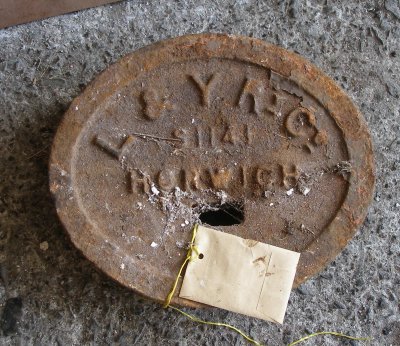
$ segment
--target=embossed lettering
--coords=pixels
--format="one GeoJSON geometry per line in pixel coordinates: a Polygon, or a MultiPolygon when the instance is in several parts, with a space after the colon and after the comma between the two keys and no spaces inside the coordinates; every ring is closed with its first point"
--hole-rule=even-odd
{"type": "Polygon", "coordinates": [[[251,133],[249,125],[246,124],[244,128],[244,131],[245,141],[247,145],[251,145],[252,143],[251,144],[252,138],[251,133]]]}
{"type": "Polygon", "coordinates": [[[307,109],[302,107],[298,107],[289,113],[285,121],[285,126],[289,134],[295,137],[303,137],[306,141],[303,146],[311,153],[313,153],[315,147],[327,144],[328,140],[328,136],[326,130],[320,130],[317,128],[316,119],[314,115],[307,109]],[[311,138],[312,142],[309,142],[311,138]]]}
{"type": "Polygon", "coordinates": [[[247,186],[247,181],[248,183],[247,176],[247,167],[244,165],[240,167],[240,177],[242,184],[242,185],[245,189],[247,186]]]}
{"type": "Polygon", "coordinates": [[[232,173],[231,169],[228,169],[224,168],[222,169],[209,169],[209,172],[211,179],[212,184],[214,188],[219,189],[226,189],[230,181],[232,174],[232,173]]]}
{"type": "Polygon", "coordinates": [[[130,146],[135,140],[136,139],[132,136],[128,136],[127,138],[122,145],[118,148],[102,138],[98,136],[97,135],[94,139],[94,144],[106,151],[109,154],[118,160],[121,160],[122,157],[130,146]]]}
{"type": "Polygon", "coordinates": [[[181,140],[184,147],[188,147],[190,142],[189,143],[189,138],[188,131],[185,129],[177,129],[173,131],[173,136],[176,138],[181,140]]]}
{"type": "Polygon", "coordinates": [[[285,124],[287,130],[290,135],[297,137],[305,137],[309,136],[309,132],[315,130],[316,121],[315,116],[307,109],[302,107],[298,107],[289,113],[286,119],[285,124]]]}
{"type": "Polygon", "coordinates": [[[288,189],[296,186],[297,182],[299,178],[299,173],[296,165],[292,164],[288,168],[287,165],[282,164],[281,167],[282,179],[282,183],[284,187],[288,189]]]}
{"type": "Polygon", "coordinates": [[[173,188],[177,186],[176,175],[171,169],[160,170],[157,176],[157,183],[159,187],[163,190],[168,191],[172,190],[173,188]]]}
{"type": "Polygon", "coordinates": [[[199,74],[194,74],[189,76],[190,78],[195,84],[201,93],[202,104],[207,107],[209,106],[210,102],[210,95],[211,91],[217,80],[217,74],[213,74],[205,83],[200,77],[199,74]]]}
{"type": "Polygon", "coordinates": [[[285,98],[278,93],[273,93],[271,97],[271,104],[267,104],[265,108],[265,111],[275,116],[281,117],[279,116],[283,115],[281,114],[282,102],[285,98]]]}
{"type": "Polygon", "coordinates": [[[222,138],[222,142],[230,143],[234,145],[237,143],[237,138],[235,134],[235,133],[229,125],[226,129],[225,133],[222,138]]]}
{"type": "Polygon", "coordinates": [[[261,99],[265,91],[263,84],[261,81],[254,79],[247,79],[244,85],[238,101],[238,104],[242,109],[247,99],[250,99],[251,104],[250,105],[250,112],[257,114],[259,117],[263,111],[261,101],[261,99]]]}
{"type": "Polygon", "coordinates": [[[269,169],[263,168],[264,167],[260,167],[256,169],[256,173],[255,175],[257,184],[264,188],[270,188],[273,184],[274,181],[272,177],[273,172],[269,169]]]}
{"type": "Polygon", "coordinates": [[[211,148],[222,147],[228,145],[251,145],[252,141],[252,133],[248,124],[244,124],[244,125],[228,124],[227,125],[214,127],[210,126],[208,127],[196,126],[186,129],[177,129],[173,131],[174,138],[181,139],[183,147],[194,148],[211,148]]]}
{"type": "Polygon", "coordinates": [[[182,183],[182,187],[184,191],[193,190],[199,190],[203,188],[203,184],[201,183],[201,179],[200,172],[198,169],[194,169],[186,170],[182,169],[181,174],[182,183]]]}
{"type": "Polygon", "coordinates": [[[172,109],[172,106],[165,97],[161,97],[154,89],[150,89],[142,92],[141,97],[143,105],[143,111],[146,118],[150,120],[154,120],[159,119],[163,115],[166,110],[172,109]]]}
{"type": "Polygon", "coordinates": [[[130,184],[130,190],[132,193],[136,192],[140,192],[149,193],[150,191],[151,183],[150,178],[148,175],[141,172],[140,173],[135,170],[131,170],[133,171],[129,171],[130,184]]]}

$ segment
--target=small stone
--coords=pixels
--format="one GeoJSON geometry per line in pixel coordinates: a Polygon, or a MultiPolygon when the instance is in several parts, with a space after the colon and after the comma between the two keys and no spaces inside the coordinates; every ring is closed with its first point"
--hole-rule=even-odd
{"type": "Polygon", "coordinates": [[[41,243],[40,244],[39,246],[42,251],[47,251],[49,247],[49,245],[47,241],[45,241],[41,243]]]}
{"type": "Polygon", "coordinates": [[[400,7],[398,1],[394,0],[386,0],[385,2],[385,6],[386,10],[390,11],[391,13],[399,19],[400,19],[400,7]]]}
{"type": "Polygon", "coordinates": [[[345,309],[346,307],[344,304],[339,301],[335,301],[334,304],[336,308],[341,309],[345,309]]]}
{"type": "Polygon", "coordinates": [[[297,288],[297,292],[303,295],[310,295],[310,293],[308,289],[302,285],[303,286],[301,286],[297,288]]]}

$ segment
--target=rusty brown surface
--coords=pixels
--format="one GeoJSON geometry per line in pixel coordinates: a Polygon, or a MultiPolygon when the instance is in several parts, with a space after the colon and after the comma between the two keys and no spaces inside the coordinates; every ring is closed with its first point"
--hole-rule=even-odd
{"type": "MultiPolygon", "coordinates": [[[[165,298],[184,258],[192,227],[206,211],[222,206],[232,217],[232,210],[243,209],[244,221],[234,215],[238,224],[212,227],[243,237],[302,252],[295,281],[295,287],[316,274],[338,255],[363,221],[372,195],[374,184],[374,170],[372,146],[367,127],[358,110],[338,86],[314,66],[296,54],[253,38],[209,34],[179,37],[143,48],[125,57],[98,76],[71,105],[60,126],[53,144],[50,166],[50,188],[55,198],[58,213],[73,242],[86,257],[114,279],[148,297],[161,301],[165,298]]],[[[192,305],[190,301],[174,298],[175,304],[192,305]]]]}
{"type": "Polygon", "coordinates": [[[0,28],[4,28],[10,26],[29,22],[58,15],[76,11],[115,2],[122,1],[120,0],[65,0],[61,1],[47,0],[0,0],[0,28]]]}

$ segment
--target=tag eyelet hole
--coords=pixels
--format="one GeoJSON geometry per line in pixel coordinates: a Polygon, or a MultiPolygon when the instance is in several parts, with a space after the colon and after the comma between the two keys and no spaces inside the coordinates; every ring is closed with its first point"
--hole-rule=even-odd
{"type": "Polygon", "coordinates": [[[201,252],[198,256],[199,259],[203,259],[204,258],[204,254],[202,253],[201,252]]]}

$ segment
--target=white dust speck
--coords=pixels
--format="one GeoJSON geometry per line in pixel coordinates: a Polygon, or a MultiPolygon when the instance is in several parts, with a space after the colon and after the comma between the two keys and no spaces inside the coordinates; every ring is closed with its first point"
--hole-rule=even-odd
{"type": "Polygon", "coordinates": [[[125,265],[123,262],[120,266],[121,270],[124,270],[125,269],[125,265]]]}
{"type": "Polygon", "coordinates": [[[273,206],[274,204],[275,203],[270,203],[269,206],[273,206]]]}
{"type": "Polygon", "coordinates": [[[264,191],[263,195],[266,199],[267,198],[271,197],[272,193],[271,191],[265,190],[267,191],[264,191]]]}
{"type": "Polygon", "coordinates": [[[294,190],[292,187],[290,190],[286,191],[286,195],[291,196],[293,194],[294,190]]]}
{"type": "Polygon", "coordinates": [[[153,248],[157,248],[158,246],[158,244],[157,243],[153,241],[150,246],[153,248]]]}
{"type": "Polygon", "coordinates": [[[302,194],[305,196],[308,195],[309,191],[310,193],[310,188],[306,187],[302,190],[302,194]]]}
{"type": "Polygon", "coordinates": [[[195,122],[194,118],[193,117],[191,122],[192,122],[193,125],[195,122]]]}
{"type": "Polygon", "coordinates": [[[79,110],[78,106],[76,106],[75,109],[77,112],[79,110]]]}
{"type": "Polygon", "coordinates": [[[152,185],[151,188],[151,190],[153,194],[158,196],[160,192],[155,186],[156,185],[152,185]]]}
{"type": "Polygon", "coordinates": [[[39,246],[42,251],[47,251],[49,247],[49,245],[47,241],[45,241],[41,243],[40,244],[39,246]]]}
{"type": "Polygon", "coordinates": [[[190,221],[186,220],[183,222],[187,225],[190,223],[188,222],[190,221]]]}
{"type": "Polygon", "coordinates": [[[142,210],[144,207],[142,203],[141,202],[137,202],[137,208],[140,210],[142,210]]]}
{"type": "Polygon", "coordinates": [[[185,223],[183,223],[182,222],[181,227],[185,227],[185,223]]]}
{"type": "Polygon", "coordinates": [[[176,242],[176,246],[181,249],[187,248],[186,247],[186,245],[184,241],[180,240],[179,240],[177,241],[176,242]]]}
{"type": "Polygon", "coordinates": [[[400,206],[400,204],[398,203],[396,203],[396,207],[399,208],[400,206]]]}

